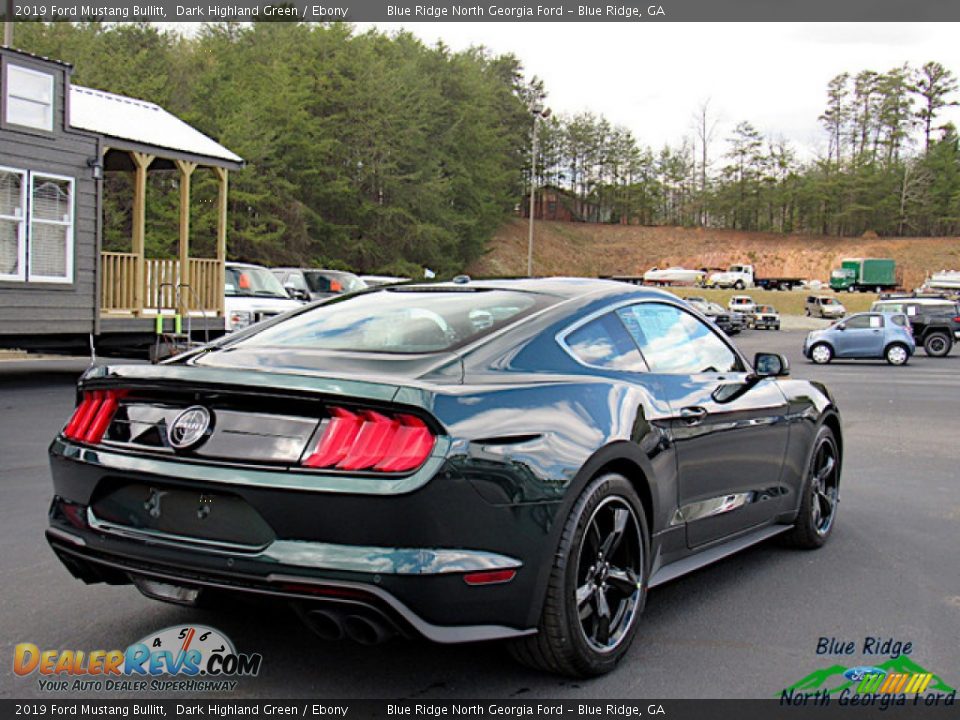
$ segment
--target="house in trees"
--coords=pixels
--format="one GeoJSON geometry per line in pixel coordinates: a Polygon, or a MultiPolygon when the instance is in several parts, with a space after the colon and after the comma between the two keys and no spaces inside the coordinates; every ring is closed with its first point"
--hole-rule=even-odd
{"type": "Polygon", "coordinates": [[[155,104],[71,84],[71,65],[7,48],[0,48],[0,346],[60,350],[85,347],[91,338],[101,347],[147,344],[158,326],[166,332],[173,331],[175,314],[190,318],[190,330],[196,337],[223,332],[228,171],[242,167],[241,158],[155,104]],[[177,170],[180,195],[178,258],[174,259],[145,258],[144,246],[147,173],[156,170],[177,170]],[[132,234],[128,252],[102,252],[103,178],[108,171],[133,174],[132,234]],[[200,171],[214,172],[219,181],[216,257],[200,258],[190,256],[190,178],[200,171]]]}
{"type": "MultiPolygon", "coordinates": [[[[581,198],[569,191],[552,185],[547,185],[537,190],[534,202],[534,219],[567,222],[581,222],[594,223],[609,222],[613,212],[608,208],[604,208],[593,202],[581,198]]],[[[528,218],[530,213],[529,193],[520,205],[522,217],[528,218]]]]}

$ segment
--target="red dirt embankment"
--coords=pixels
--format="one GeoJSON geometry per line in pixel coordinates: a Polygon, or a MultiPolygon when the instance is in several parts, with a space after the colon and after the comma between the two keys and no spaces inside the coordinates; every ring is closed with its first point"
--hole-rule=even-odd
{"type": "MultiPolygon", "coordinates": [[[[893,257],[902,271],[905,288],[912,288],[920,285],[928,274],[945,269],[960,269],[960,237],[879,238],[875,237],[849,238],[674,227],[648,227],[538,221],[535,226],[534,272],[538,275],[640,275],[652,267],[674,266],[719,268],[734,263],[754,263],[760,276],[787,276],[828,281],[830,272],[846,257],[893,257]]],[[[526,221],[517,219],[506,223],[492,240],[488,252],[468,269],[468,273],[478,276],[518,276],[526,273],[528,227],[526,221]]]]}

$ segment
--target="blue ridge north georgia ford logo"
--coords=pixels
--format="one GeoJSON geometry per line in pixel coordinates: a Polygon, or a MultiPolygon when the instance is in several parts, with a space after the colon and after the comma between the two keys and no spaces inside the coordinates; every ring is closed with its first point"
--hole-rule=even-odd
{"type": "Polygon", "coordinates": [[[211,413],[203,406],[192,406],[180,413],[169,426],[167,433],[170,445],[177,449],[188,449],[204,438],[211,424],[211,413]]]}

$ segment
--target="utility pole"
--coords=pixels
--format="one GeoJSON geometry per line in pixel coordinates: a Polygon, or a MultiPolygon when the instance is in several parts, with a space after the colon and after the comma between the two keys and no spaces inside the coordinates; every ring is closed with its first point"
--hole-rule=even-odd
{"type": "Polygon", "coordinates": [[[528,241],[527,276],[533,278],[533,255],[534,233],[535,199],[537,187],[536,171],[538,150],[538,125],[541,118],[545,119],[550,116],[551,110],[538,103],[531,107],[531,112],[533,116],[530,193],[529,214],[528,241]]]}

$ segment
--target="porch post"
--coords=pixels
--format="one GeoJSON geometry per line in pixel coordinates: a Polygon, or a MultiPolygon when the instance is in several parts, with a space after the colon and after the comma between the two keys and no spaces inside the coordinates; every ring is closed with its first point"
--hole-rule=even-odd
{"type": "Polygon", "coordinates": [[[177,160],[176,164],[180,173],[179,244],[179,290],[180,301],[177,312],[185,316],[189,311],[193,293],[198,293],[198,288],[193,288],[189,262],[190,202],[191,175],[198,165],[194,162],[177,160]]]}
{"type": "Polygon", "coordinates": [[[137,255],[135,263],[136,267],[133,292],[135,314],[142,315],[145,305],[145,265],[144,248],[145,226],[145,201],[147,170],[155,157],[146,153],[132,152],[130,154],[136,168],[134,194],[132,238],[132,252],[137,255]]]}
{"type": "Polygon", "coordinates": [[[216,254],[217,264],[217,287],[218,309],[220,317],[225,317],[225,290],[225,272],[226,250],[227,218],[228,176],[228,169],[220,167],[213,167],[219,181],[218,207],[217,246],[216,254]]]}

